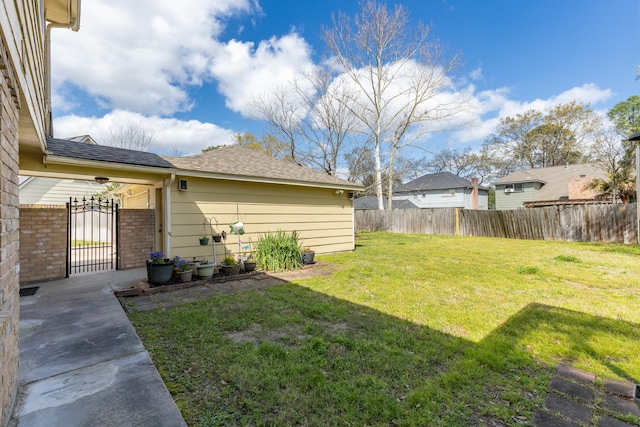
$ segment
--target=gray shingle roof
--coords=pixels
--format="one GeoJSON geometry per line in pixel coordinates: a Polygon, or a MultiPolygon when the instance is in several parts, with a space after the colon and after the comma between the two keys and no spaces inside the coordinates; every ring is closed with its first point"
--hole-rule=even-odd
{"type": "MultiPolygon", "coordinates": [[[[431,174],[427,174],[400,186],[394,189],[394,193],[443,189],[462,188],[472,188],[471,182],[452,173],[448,172],[440,172],[442,173],[431,174]]],[[[484,187],[479,187],[482,189],[487,189],[484,187]]]]}
{"type": "Polygon", "coordinates": [[[358,185],[336,177],[285,161],[276,159],[259,151],[236,145],[229,145],[202,154],[180,157],[162,156],[176,167],[183,170],[207,172],[227,175],[313,183],[335,186],[342,186],[346,188],[360,188],[358,185]]]}
{"type": "Polygon", "coordinates": [[[89,144],[77,141],[49,138],[47,141],[47,152],[56,156],[106,162],[144,166],[162,168],[173,168],[174,166],[168,161],[159,155],[152,153],[100,145],[89,144]]]}
{"type": "MultiPolygon", "coordinates": [[[[369,195],[356,198],[353,203],[354,209],[378,209],[378,202],[376,196],[369,195]]],[[[392,200],[392,209],[416,209],[419,207],[408,200],[392,200]]],[[[386,209],[387,204],[387,200],[386,195],[383,199],[383,205],[386,209]]]]}

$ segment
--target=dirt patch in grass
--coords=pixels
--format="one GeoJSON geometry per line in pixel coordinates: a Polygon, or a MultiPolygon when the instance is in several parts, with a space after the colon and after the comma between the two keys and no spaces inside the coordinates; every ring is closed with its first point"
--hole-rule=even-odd
{"type": "Polygon", "coordinates": [[[265,329],[262,325],[254,324],[248,330],[230,332],[226,334],[227,338],[236,343],[252,343],[256,345],[264,341],[289,347],[298,345],[309,340],[311,336],[303,333],[303,325],[299,324],[292,324],[273,329],[265,329]]]}
{"type": "Polygon", "coordinates": [[[318,261],[313,264],[306,265],[300,270],[277,273],[267,273],[271,276],[279,278],[288,281],[292,281],[316,277],[330,276],[337,270],[336,266],[326,262],[318,261]]]}

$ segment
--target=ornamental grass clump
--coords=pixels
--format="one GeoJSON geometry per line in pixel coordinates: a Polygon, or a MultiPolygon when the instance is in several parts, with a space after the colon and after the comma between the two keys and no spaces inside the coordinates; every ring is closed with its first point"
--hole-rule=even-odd
{"type": "Polygon", "coordinates": [[[301,248],[296,231],[288,233],[279,229],[277,232],[269,233],[260,236],[256,245],[255,255],[256,263],[259,269],[276,272],[295,270],[302,268],[301,248]]]}

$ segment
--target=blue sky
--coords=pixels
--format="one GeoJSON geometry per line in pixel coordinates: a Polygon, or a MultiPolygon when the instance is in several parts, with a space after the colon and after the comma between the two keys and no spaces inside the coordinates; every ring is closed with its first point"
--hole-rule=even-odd
{"type": "MultiPolygon", "coordinates": [[[[154,131],[156,141],[148,150],[161,153],[192,154],[207,146],[228,143],[233,133],[248,131],[260,136],[266,129],[262,122],[251,119],[251,97],[267,94],[323,59],[326,50],[319,36],[322,26],[331,26],[331,16],[340,10],[349,14],[357,12],[357,2],[342,0],[182,0],[85,0],[82,5],[81,31],[53,30],[53,85],[54,131],[57,138],[89,133],[99,141],[112,129],[131,123],[140,123],[154,131]]],[[[433,24],[432,35],[448,45],[449,52],[461,52],[463,65],[452,74],[458,90],[471,93],[478,106],[472,127],[423,142],[432,150],[442,146],[478,148],[486,136],[491,133],[500,119],[533,108],[544,108],[572,100],[586,102],[602,113],[640,90],[635,71],[640,64],[640,2],[636,0],[484,0],[419,0],[398,2],[408,9],[412,21],[433,24]]]]}

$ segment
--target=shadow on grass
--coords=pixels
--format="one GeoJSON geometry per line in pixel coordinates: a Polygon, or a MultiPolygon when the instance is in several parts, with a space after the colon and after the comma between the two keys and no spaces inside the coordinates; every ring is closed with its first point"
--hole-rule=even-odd
{"type": "Polygon", "coordinates": [[[600,352],[624,336],[629,346],[640,342],[640,328],[636,325],[537,304],[527,306],[478,344],[289,283],[260,291],[241,292],[182,306],[139,313],[130,316],[189,425],[303,425],[312,426],[345,425],[411,425],[458,426],[526,423],[544,399],[557,358],[600,364],[623,378],[634,379],[627,369],[628,348],[624,348],[618,361],[600,352]]]}
{"type": "Polygon", "coordinates": [[[518,346],[526,348],[528,353],[547,362],[562,361],[608,377],[616,377],[636,383],[640,380],[638,373],[638,350],[640,346],[640,325],[634,323],[596,316],[557,307],[534,303],[528,305],[479,344],[493,348],[500,341],[505,339],[518,346]]]}

